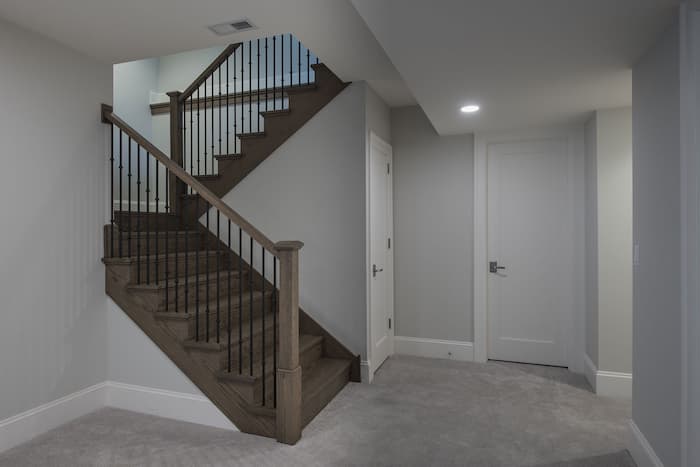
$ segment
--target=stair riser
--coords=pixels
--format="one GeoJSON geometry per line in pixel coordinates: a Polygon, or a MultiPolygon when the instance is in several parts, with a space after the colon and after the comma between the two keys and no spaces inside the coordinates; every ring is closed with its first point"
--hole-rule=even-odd
{"type": "Polygon", "coordinates": [[[135,211],[130,212],[132,213],[115,211],[114,215],[115,223],[121,231],[143,231],[170,230],[174,231],[180,229],[179,221],[176,216],[167,215],[162,213],[157,215],[153,213],[147,214],[143,212],[139,214],[135,211]]]}
{"type": "MultiPolygon", "coordinates": [[[[216,276],[216,272],[209,272],[208,287],[207,282],[203,279],[206,274],[200,274],[200,278],[201,282],[197,285],[190,282],[186,285],[183,277],[179,278],[177,289],[177,293],[172,278],[169,282],[173,284],[168,290],[168,301],[171,307],[177,301],[180,306],[184,307],[186,302],[188,306],[188,310],[194,310],[193,306],[197,304],[197,296],[200,306],[200,311],[209,302],[217,299],[217,293],[222,303],[229,298],[229,283],[226,275],[221,275],[217,285],[216,276]]],[[[249,284],[245,276],[241,285],[238,278],[232,276],[230,282],[230,293],[232,299],[238,296],[239,289],[247,293],[249,284]]],[[[164,311],[165,303],[165,294],[162,292],[159,310],[164,311]]]]}
{"type": "Polygon", "coordinates": [[[146,257],[142,257],[140,266],[136,264],[132,264],[131,269],[131,275],[132,283],[136,283],[139,277],[138,272],[140,268],[140,277],[141,283],[154,283],[165,279],[166,269],[170,275],[187,275],[194,274],[198,271],[200,274],[204,274],[208,271],[213,274],[218,269],[227,269],[229,262],[229,256],[225,253],[210,252],[209,254],[201,253],[198,258],[195,254],[190,254],[186,256],[182,254],[176,255],[168,255],[167,262],[165,257],[148,261],[146,257]]]}
{"type": "MultiPolygon", "coordinates": [[[[253,316],[254,335],[262,330],[262,322],[260,321],[262,301],[258,300],[254,303],[253,316]]],[[[228,305],[222,304],[220,311],[219,324],[218,328],[221,336],[228,331],[228,305]]],[[[231,307],[231,325],[232,333],[236,342],[238,341],[239,314],[237,305],[231,307]]],[[[243,334],[243,339],[247,340],[249,336],[250,311],[245,303],[241,318],[243,334]]],[[[209,336],[215,336],[217,327],[216,313],[216,309],[211,309],[209,323],[209,336]]],[[[266,308],[265,325],[266,329],[271,329],[274,322],[272,313],[270,313],[271,308],[270,303],[266,300],[265,304],[266,308]]],[[[200,314],[199,327],[199,335],[200,339],[206,337],[206,319],[204,314],[200,314]]],[[[195,319],[192,319],[189,324],[188,331],[188,338],[194,339],[196,332],[195,319]]]]}
{"type": "MultiPolygon", "coordinates": [[[[226,348],[220,351],[215,351],[195,349],[189,349],[190,353],[203,364],[213,371],[225,370],[228,366],[228,353],[226,348]]],[[[262,349],[262,333],[254,331],[252,348],[253,354],[253,362],[254,373],[259,373],[261,369],[262,349]]],[[[243,367],[245,374],[249,374],[249,367],[251,346],[248,331],[246,328],[243,333],[244,339],[241,346],[241,352],[243,367]]],[[[274,336],[270,325],[266,331],[265,336],[265,356],[268,358],[272,356],[274,348],[273,340],[274,336]]],[[[232,344],[231,351],[231,356],[232,368],[237,372],[239,357],[239,348],[237,344],[232,344]]],[[[227,339],[226,333],[221,333],[220,337],[220,342],[225,343],[227,339]]],[[[237,330],[233,332],[232,340],[237,339],[238,334],[237,330]]],[[[215,334],[210,337],[210,342],[216,342],[215,334]]],[[[266,365],[271,366],[268,361],[266,365]]]]}
{"type": "MultiPolygon", "coordinates": [[[[263,387],[261,378],[257,378],[250,382],[230,380],[226,380],[226,384],[231,386],[240,394],[247,398],[250,403],[257,405],[261,405],[263,397],[263,387]]],[[[320,342],[302,352],[300,356],[300,364],[302,367],[302,373],[310,371],[322,355],[322,342],[320,342]]],[[[272,406],[274,391],[274,370],[271,364],[266,368],[265,389],[265,394],[266,406],[272,406]]],[[[233,359],[234,364],[232,368],[235,375],[238,372],[237,359],[233,359]]],[[[244,371],[244,375],[249,374],[244,371]]],[[[256,364],[261,365],[258,361],[256,364]]]]}
{"type": "MultiPolygon", "coordinates": [[[[197,289],[199,289],[199,298],[200,310],[207,304],[206,283],[200,283],[199,286],[191,282],[185,287],[184,278],[180,277],[177,289],[177,302],[176,299],[175,286],[173,280],[169,280],[168,299],[166,303],[166,292],[162,289],[129,289],[135,299],[142,303],[145,309],[154,312],[185,312],[194,311],[197,301],[197,289]]],[[[217,298],[216,273],[210,273],[209,286],[209,302],[217,298]]],[[[219,283],[219,293],[222,303],[228,298],[228,285],[226,281],[226,276],[221,276],[219,283]]],[[[238,280],[234,275],[231,279],[231,294],[232,298],[238,294],[238,280]]],[[[244,294],[248,283],[244,278],[243,285],[244,294]]]]}
{"type": "MultiPolygon", "coordinates": [[[[162,254],[168,251],[172,252],[177,251],[181,252],[188,251],[192,251],[204,248],[204,243],[201,235],[196,233],[185,236],[184,234],[174,235],[169,235],[166,243],[165,236],[161,235],[154,239],[155,235],[148,238],[143,234],[129,238],[129,232],[124,232],[121,236],[121,248],[122,256],[128,256],[129,250],[129,244],[131,244],[131,252],[134,257],[137,251],[141,250],[141,255],[145,256],[147,251],[151,255],[162,254]]],[[[114,257],[119,257],[119,243],[115,241],[114,246],[114,257]]],[[[107,242],[105,253],[111,249],[111,245],[107,242]]]]}

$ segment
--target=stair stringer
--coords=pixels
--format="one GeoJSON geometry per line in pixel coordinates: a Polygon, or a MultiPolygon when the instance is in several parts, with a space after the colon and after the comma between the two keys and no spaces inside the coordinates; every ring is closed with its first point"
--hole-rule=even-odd
{"type": "Polygon", "coordinates": [[[148,310],[138,299],[136,294],[129,293],[127,289],[128,279],[120,273],[119,267],[107,265],[105,288],[107,294],[122,310],[192,382],[240,431],[274,438],[276,434],[276,422],[273,410],[261,411],[250,405],[236,392],[225,388],[218,380],[215,374],[192,357],[185,349],[179,340],[165,327],[156,321],[152,311],[148,310]]]}

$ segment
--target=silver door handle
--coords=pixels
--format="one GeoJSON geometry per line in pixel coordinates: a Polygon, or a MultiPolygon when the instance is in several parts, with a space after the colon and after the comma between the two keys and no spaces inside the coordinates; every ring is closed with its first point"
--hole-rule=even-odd
{"type": "Polygon", "coordinates": [[[507,268],[503,266],[498,266],[498,262],[496,261],[491,261],[493,262],[489,262],[489,272],[492,273],[496,273],[500,270],[504,270],[507,268]]]}
{"type": "Polygon", "coordinates": [[[373,277],[376,277],[376,274],[383,271],[383,268],[379,269],[377,268],[376,264],[373,264],[372,271],[373,277]]]}

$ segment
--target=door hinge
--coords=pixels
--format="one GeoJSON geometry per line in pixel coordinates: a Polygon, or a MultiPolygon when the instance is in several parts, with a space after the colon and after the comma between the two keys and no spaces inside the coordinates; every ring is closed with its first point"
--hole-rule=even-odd
{"type": "Polygon", "coordinates": [[[387,174],[390,174],[390,165],[391,164],[387,163],[387,174]]]}
{"type": "Polygon", "coordinates": [[[392,327],[392,320],[390,317],[388,320],[388,328],[391,329],[392,327]]]}
{"type": "Polygon", "coordinates": [[[388,249],[391,249],[391,238],[388,238],[387,241],[388,249]]]}

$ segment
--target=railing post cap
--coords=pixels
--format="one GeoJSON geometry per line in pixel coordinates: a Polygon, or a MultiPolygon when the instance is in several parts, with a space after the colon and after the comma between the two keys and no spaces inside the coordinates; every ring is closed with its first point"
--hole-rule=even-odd
{"type": "Polygon", "coordinates": [[[169,97],[178,97],[183,93],[180,91],[171,91],[166,93],[169,97]]]}
{"type": "Polygon", "coordinates": [[[285,251],[300,250],[304,245],[304,243],[300,241],[280,241],[275,244],[275,248],[279,251],[285,251]]]}

